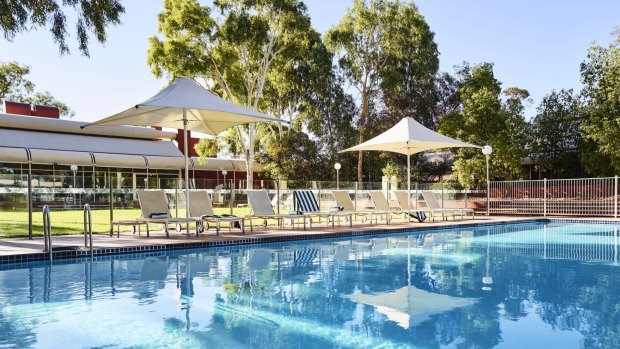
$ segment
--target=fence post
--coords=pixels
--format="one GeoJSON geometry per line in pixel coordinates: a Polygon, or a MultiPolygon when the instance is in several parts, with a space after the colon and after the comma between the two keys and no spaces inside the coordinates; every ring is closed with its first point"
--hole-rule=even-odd
{"type": "Polygon", "coordinates": [[[358,186],[359,182],[355,182],[354,191],[354,207],[356,211],[357,209],[357,198],[358,186]]]}
{"type": "Polygon", "coordinates": [[[276,191],[276,196],[277,210],[277,214],[280,214],[280,181],[279,179],[275,181],[276,191]]]}
{"type": "Polygon", "coordinates": [[[29,170],[29,174],[27,175],[28,183],[27,191],[28,219],[29,220],[28,227],[28,235],[30,240],[32,240],[32,211],[33,207],[32,202],[32,175],[29,170]]]}
{"type": "Polygon", "coordinates": [[[108,170],[108,174],[109,194],[109,214],[110,222],[114,220],[113,218],[114,200],[113,183],[112,179],[112,175],[109,169],[108,170]]]}
{"type": "Polygon", "coordinates": [[[543,211],[543,215],[546,216],[547,216],[547,180],[545,177],[543,181],[544,183],[544,198],[543,205],[544,203],[543,211]]]}
{"type": "Polygon", "coordinates": [[[468,206],[468,201],[467,203],[468,197],[468,189],[469,188],[465,187],[464,194],[464,208],[467,208],[468,206]]]}
{"type": "MultiPolygon", "coordinates": [[[[415,185],[415,207],[416,211],[418,207],[418,195],[419,197],[418,190],[418,183],[416,180],[415,185]]],[[[411,199],[410,197],[409,200],[411,199]]]]}
{"type": "Polygon", "coordinates": [[[319,181],[317,181],[318,195],[318,203],[320,209],[321,207],[321,182],[319,181]]]}
{"type": "Polygon", "coordinates": [[[230,183],[230,212],[231,216],[233,214],[234,198],[234,182],[231,178],[230,183]]]}
{"type": "Polygon", "coordinates": [[[618,214],[618,177],[616,174],[614,177],[614,218],[617,218],[618,214]]]}
{"type": "Polygon", "coordinates": [[[441,186],[441,208],[444,208],[444,184],[442,181],[441,186]]]}

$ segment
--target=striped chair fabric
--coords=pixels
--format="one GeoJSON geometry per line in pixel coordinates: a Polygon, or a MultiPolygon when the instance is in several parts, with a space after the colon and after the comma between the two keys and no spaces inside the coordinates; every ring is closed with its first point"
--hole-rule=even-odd
{"type": "Polygon", "coordinates": [[[311,190],[294,190],[293,192],[295,203],[295,210],[303,212],[319,212],[320,208],[318,203],[311,190]]]}

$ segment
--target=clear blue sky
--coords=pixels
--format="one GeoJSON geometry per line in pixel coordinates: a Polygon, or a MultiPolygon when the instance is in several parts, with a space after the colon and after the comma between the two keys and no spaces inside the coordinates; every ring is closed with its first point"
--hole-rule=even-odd
{"type": "MultiPolygon", "coordinates": [[[[494,62],[496,75],[504,87],[517,86],[529,90],[536,106],[544,95],[553,89],[568,88],[580,89],[579,65],[586,57],[588,47],[595,41],[605,45],[611,40],[610,32],[620,24],[620,1],[614,0],[575,1],[571,0],[420,0],[415,2],[435,33],[440,53],[441,70],[452,72],[454,66],[466,61],[471,63],[494,62]]],[[[57,48],[46,30],[19,35],[12,43],[0,38],[0,61],[16,61],[31,67],[30,79],[37,85],[37,89],[49,91],[60,100],[68,104],[76,113],[76,120],[92,121],[118,112],[148,98],[165,85],[165,81],[155,79],[146,63],[147,38],[157,32],[157,13],[161,11],[163,1],[151,0],[147,1],[125,1],[126,12],[122,18],[123,24],[109,29],[108,41],[104,46],[93,41],[90,46],[91,59],[79,55],[72,37],[72,56],[59,57],[57,48]]],[[[339,21],[350,2],[346,0],[306,0],[314,27],[321,33],[339,21]]],[[[528,117],[536,111],[532,106],[528,111],[528,117]]]]}

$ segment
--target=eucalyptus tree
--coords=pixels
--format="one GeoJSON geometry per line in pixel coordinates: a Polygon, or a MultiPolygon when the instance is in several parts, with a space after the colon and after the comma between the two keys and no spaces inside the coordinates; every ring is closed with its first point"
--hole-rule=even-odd
{"type": "Polygon", "coordinates": [[[582,167],[578,157],[579,146],[581,142],[581,132],[580,128],[582,123],[580,102],[579,98],[572,89],[566,90],[553,91],[544,97],[537,109],[537,113],[532,122],[533,137],[531,151],[537,167],[547,173],[553,178],[566,178],[577,177],[582,174],[582,167]]]}
{"type": "Polygon", "coordinates": [[[616,175],[620,169],[620,125],[618,121],[620,117],[620,29],[614,32],[615,39],[606,47],[595,44],[589,49],[587,60],[581,64],[581,80],[584,86],[582,93],[585,99],[583,114],[582,134],[585,146],[582,150],[581,158],[588,171],[594,175],[616,175]]]}
{"type": "MultiPolygon", "coordinates": [[[[437,47],[433,40],[434,35],[413,3],[388,0],[354,0],[352,7],[348,9],[341,21],[326,32],[324,38],[325,45],[336,54],[342,75],[359,94],[360,112],[357,122],[358,142],[362,142],[373,133],[368,128],[371,115],[385,116],[390,114],[372,110],[374,105],[378,110],[384,104],[405,114],[421,111],[416,107],[404,107],[400,104],[407,98],[418,93],[413,90],[422,91],[429,87],[429,78],[432,79],[438,68],[437,47]],[[387,95],[385,102],[380,100],[387,95]]],[[[362,152],[358,152],[357,179],[362,182],[363,159],[362,152]]]]}
{"type": "Polygon", "coordinates": [[[65,0],[61,1],[53,0],[36,1],[24,0],[0,1],[0,32],[8,41],[12,41],[17,34],[40,28],[44,28],[50,31],[54,42],[58,45],[61,55],[70,53],[67,43],[68,32],[67,27],[67,13],[72,9],[76,13],[68,17],[76,16],[76,35],[80,52],[85,56],[89,56],[88,46],[90,33],[94,34],[95,38],[101,43],[106,42],[106,26],[120,24],[120,16],[125,12],[120,0],[65,0]]]}
{"type": "MultiPolygon", "coordinates": [[[[159,35],[150,38],[148,61],[155,75],[173,77],[184,75],[200,80],[207,86],[227,99],[256,110],[261,110],[280,118],[285,117],[284,112],[294,113],[298,98],[291,97],[299,87],[288,83],[287,75],[308,58],[307,54],[318,41],[319,35],[312,29],[305,5],[297,0],[215,0],[212,6],[202,5],[195,0],[165,0],[163,12],[159,14],[159,35]]],[[[236,135],[227,137],[233,144],[241,147],[247,163],[247,184],[250,189],[252,185],[254,153],[258,144],[256,139],[257,131],[255,125],[251,124],[247,127],[237,127],[236,135]]],[[[267,131],[276,132],[268,124],[267,131]]]]}
{"type": "MultiPolygon", "coordinates": [[[[447,135],[472,144],[481,145],[491,145],[494,149],[491,158],[491,178],[504,179],[511,178],[520,173],[521,169],[521,160],[527,153],[527,124],[524,119],[522,102],[529,94],[524,90],[516,88],[506,89],[505,93],[508,98],[505,105],[500,98],[502,91],[501,84],[495,77],[493,73],[493,66],[490,62],[471,67],[467,66],[459,72],[463,75],[459,93],[461,104],[459,110],[451,112],[442,118],[439,125],[440,132],[447,135]]],[[[485,176],[485,158],[479,149],[471,148],[461,148],[456,151],[455,160],[453,168],[461,184],[470,187],[482,181],[485,176]]]]}
{"type": "Polygon", "coordinates": [[[57,107],[60,111],[61,116],[72,117],[74,113],[71,110],[67,105],[59,101],[48,92],[39,92],[35,91],[35,84],[25,77],[30,73],[30,68],[22,65],[16,62],[0,62],[0,104],[4,101],[9,101],[33,104],[47,105],[57,107]]]}

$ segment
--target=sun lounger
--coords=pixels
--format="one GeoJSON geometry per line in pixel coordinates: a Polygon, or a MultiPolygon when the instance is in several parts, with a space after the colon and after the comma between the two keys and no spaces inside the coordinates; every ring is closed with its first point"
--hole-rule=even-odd
{"type": "Polygon", "coordinates": [[[169,225],[174,224],[175,226],[185,224],[188,235],[191,222],[192,223],[196,224],[196,236],[199,232],[199,220],[195,218],[175,218],[170,215],[168,203],[165,193],[161,190],[137,190],[136,192],[140,205],[142,216],[138,221],[144,222],[147,226],[147,237],[149,236],[148,225],[149,223],[162,224],[167,237],[169,237],[169,225]]]}
{"type": "Polygon", "coordinates": [[[210,197],[206,191],[189,191],[189,206],[190,216],[198,220],[199,218],[204,228],[204,223],[207,223],[207,230],[210,223],[215,223],[216,229],[216,235],[219,235],[220,228],[222,222],[229,224],[229,231],[235,223],[237,224],[239,229],[244,233],[244,218],[230,215],[215,215],[210,197]]]}
{"type": "Polygon", "coordinates": [[[311,190],[294,190],[293,193],[295,204],[295,209],[309,219],[311,228],[313,222],[312,218],[317,217],[320,224],[320,219],[324,217],[327,221],[332,223],[332,228],[334,228],[336,219],[337,218],[340,225],[340,218],[348,219],[351,228],[352,224],[352,214],[349,212],[336,211],[326,212],[322,212],[314,195],[311,190]]]}
{"type": "Polygon", "coordinates": [[[273,209],[267,192],[263,190],[247,190],[248,203],[252,211],[252,215],[246,216],[250,223],[251,232],[253,232],[253,228],[252,219],[263,219],[266,226],[266,219],[275,219],[279,228],[284,230],[284,220],[290,218],[293,229],[295,228],[295,221],[301,219],[303,222],[304,231],[306,228],[306,217],[302,214],[276,214],[273,209]]]}
{"type": "Polygon", "coordinates": [[[349,194],[347,190],[332,190],[332,194],[334,197],[338,206],[342,208],[342,212],[351,213],[355,218],[361,216],[363,221],[368,217],[370,217],[370,222],[372,225],[374,219],[377,224],[380,219],[385,220],[387,224],[389,224],[390,218],[390,211],[366,210],[356,210],[354,205],[349,194]]]}
{"type": "Polygon", "coordinates": [[[454,219],[456,214],[460,214],[462,220],[464,217],[467,213],[471,213],[473,219],[475,219],[475,214],[473,209],[465,208],[442,208],[440,204],[432,191],[421,191],[424,200],[430,209],[438,211],[443,211],[447,213],[452,213],[454,219]]]}
{"type": "Polygon", "coordinates": [[[408,212],[408,218],[415,218],[418,222],[422,222],[426,220],[426,213],[427,211],[434,221],[434,214],[439,214],[443,215],[443,212],[439,212],[426,208],[423,209],[417,208],[412,204],[407,191],[394,191],[399,205],[402,211],[408,212]]]}
{"type": "Polygon", "coordinates": [[[403,209],[402,207],[394,208],[390,207],[389,203],[383,191],[369,191],[372,200],[376,210],[381,211],[385,211],[401,215],[403,220],[410,221],[411,216],[421,222],[425,220],[424,212],[419,212],[415,210],[410,210],[408,211],[406,207],[403,209]]]}

